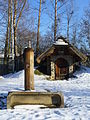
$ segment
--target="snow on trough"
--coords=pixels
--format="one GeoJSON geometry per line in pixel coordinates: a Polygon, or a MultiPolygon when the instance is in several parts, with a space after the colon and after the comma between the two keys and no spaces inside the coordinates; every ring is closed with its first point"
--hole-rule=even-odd
{"type": "Polygon", "coordinates": [[[7,110],[6,107],[6,98],[8,94],[8,92],[13,91],[24,90],[24,71],[20,71],[20,72],[14,74],[10,74],[6,76],[1,77],[0,82],[0,120],[90,120],[90,68],[82,67],[80,71],[77,71],[74,75],[74,77],[68,79],[70,80],[66,81],[68,80],[59,81],[61,80],[55,81],[48,81],[45,76],[41,76],[35,75],[35,91],[42,91],[46,92],[48,91],[53,92],[57,92],[62,91],[64,95],[65,104],[65,108],[52,108],[54,109],[47,108],[43,109],[39,108],[42,106],[31,106],[33,105],[25,106],[16,106],[15,109],[11,110],[7,110]]]}

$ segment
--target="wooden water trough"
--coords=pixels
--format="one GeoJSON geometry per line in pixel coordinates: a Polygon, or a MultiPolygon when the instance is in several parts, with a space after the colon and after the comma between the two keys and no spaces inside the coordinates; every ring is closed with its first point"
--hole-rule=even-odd
{"type": "Polygon", "coordinates": [[[15,107],[13,106],[20,105],[44,105],[48,107],[62,107],[60,108],[64,107],[64,97],[62,93],[60,92],[53,93],[51,92],[32,92],[29,90],[34,90],[34,53],[32,49],[30,48],[26,48],[24,52],[24,60],[25,64],[24,68],[25,72],[25,91],[10,92],[7,97],[7,109],[11,109],[15,107]]]}
{"type": "Polygon", "coordinates": [[[14,106],[19,105],[43,105],[49,107],[59,107],[60,108],[64,107],[64,98],[62,94],[63,93],[58,93],[44,92],[13,92],[9,94],[7,98],[7,108],[10,109],[14,108],[14,106]]]}

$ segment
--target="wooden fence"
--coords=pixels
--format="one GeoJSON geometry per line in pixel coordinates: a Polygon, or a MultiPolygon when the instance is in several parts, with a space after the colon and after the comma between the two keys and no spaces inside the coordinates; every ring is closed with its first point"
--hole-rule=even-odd
{"type": "Polygon", "coordinates": [[[0,64],[0,75],[4,75],[10,73],[14,72],[13,71],[13,63],[16,64],[16,67],[14,67],[14,71],[17,71],[18,73],[18,71],[23,69],[24,68],[24,64],[23,55],[20,56],[17,57],[17,59],[16,57],[14,61],[10,60],[9,60],[8,64],[0,64]]]}

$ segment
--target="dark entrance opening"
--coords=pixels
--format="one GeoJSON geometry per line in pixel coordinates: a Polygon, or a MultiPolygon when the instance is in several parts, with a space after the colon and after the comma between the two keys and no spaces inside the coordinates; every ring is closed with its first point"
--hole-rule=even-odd
{"type": "Polygon", "coordinates": [[[58,58],[60,59],[57,59],[55,63],[56,65],[56,71],[55,75],[56,79],[67,79],[69,74],[69,66],[67,61],[63,58],[58,58]]]}

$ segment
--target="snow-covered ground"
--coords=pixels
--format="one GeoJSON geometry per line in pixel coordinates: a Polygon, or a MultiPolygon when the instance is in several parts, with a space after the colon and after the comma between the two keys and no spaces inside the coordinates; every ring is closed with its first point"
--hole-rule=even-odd
{"type": "Polygon", "coordinates": [[[41,76],[35,75],[35,91],[42,91],[46,92],[48,91],[53,92],[57,92],[62,91],[64,95],[65,108],[54,108],[50,109],[50,108],[41,109],[40,106],[16,106],[15,109],[11,110],[7,110],[6,107],[6,99],[8,92],[13,91],[19,91],[24,90],[24,71],[20,71],[20,72],[14,74],[10,74],[6,76],[2,77],[0,77],[0,120],[90,120],[90,68],[88,68],[82,67],[82,69],[74,74],[76,76],[72,78],[70,78],[67,82],[66,80],[60,81],[61,80],[55,81],[50,81],[46,80],[45,76],[41,76]]]}

